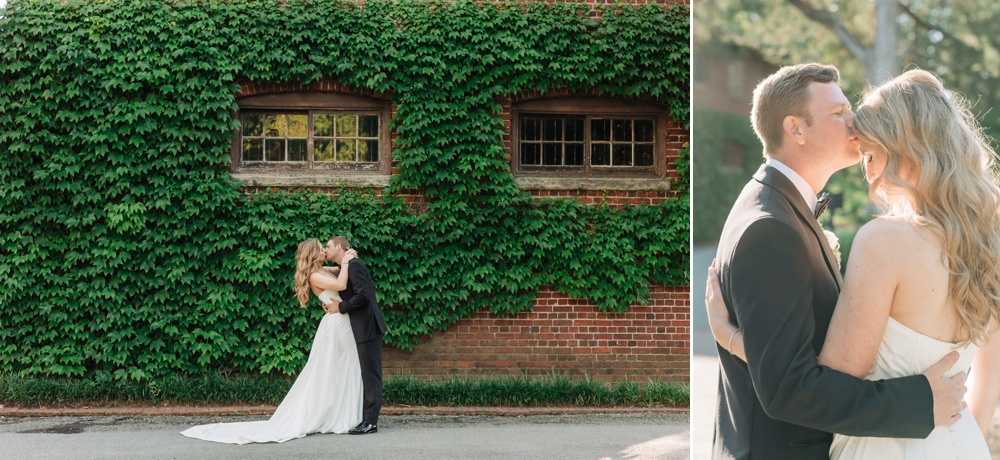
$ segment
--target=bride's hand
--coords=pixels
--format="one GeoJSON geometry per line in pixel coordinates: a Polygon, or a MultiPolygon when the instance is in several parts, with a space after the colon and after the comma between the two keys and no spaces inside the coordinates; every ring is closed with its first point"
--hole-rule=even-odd
{"type": "Polygon", "coordinates": [[[357,258],[357,254],[356,250],[353,249],[349,249],[345,254],[341,262],[341,264],[345,264],[349,261],[353,259],[357,258]]]}
{"type": "Polygon", "coordinates": [[[742,335],[742,331],[733,325],[721,293],[721,287],[715,265],[715,260],[709,269],[706,290],[705,301],[713,336],[722,348],[741,360],[746,361],[746,357],[742,335]]]}
{"type": "Polygon", "coordinates": [[[709,323],[713,330],[725,325],[731,325],[730,317],[721,293],[721,287],[714,260],[708,271],[708,275],[705,298],[706,306],[709,318],[709,323]]]}

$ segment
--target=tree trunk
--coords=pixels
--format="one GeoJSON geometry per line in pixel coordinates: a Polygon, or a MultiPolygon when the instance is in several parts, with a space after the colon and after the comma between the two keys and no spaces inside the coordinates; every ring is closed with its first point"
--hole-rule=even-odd
{"type": "Polygon", "coordinates": [[[876,0],[875,25],[875,37],[873,46],[868,51],[865,66],[866,76],[870,84],[877,85],[900,74],[900,61],[897,52],[897,32],[898,28],[896,20],[898,13],[898,5],[897,0],[876,0]]]}
{"type": "Polygon", "coordinates": [[[836,16],[826,9],[814,8],[803,0],[785,0],[790,4],[798,9],[809,19],[826,27],[834,33],[850,53],[861,62],[865,69],[866,77],[870,84],[877,85],[900,74],[900,61],[896,51],[897,47],[897,28],[896,18],[899,12],[898,0],[875,0],[875,14],[873,25],[875,32],[874,44],[867,46],[863,45],[844,25],[836,16]]]}

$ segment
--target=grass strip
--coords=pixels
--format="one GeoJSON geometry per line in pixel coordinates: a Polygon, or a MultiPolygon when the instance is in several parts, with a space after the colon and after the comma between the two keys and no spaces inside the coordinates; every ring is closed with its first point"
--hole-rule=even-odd
{"type": "MultiPolygon", "coordinates": [[[[610,382],[597,381],[587,377],[578,381],[562,375],[531,378],[524,376],[480,377],[475,378],[455,376],[437,380],[421,380],[407,375],[392,375],[384,381],[383,399],[385,405],[518,406],[688,406],[690,402],[689,386],[685,383],[667,382],[658,380],[610,382]]],[[[0,404],[15,406],[51,405],[58,406],[136,404],[188,404],[192,405],[279,404],[295,380],[287,377],[274,377],[255,375],[183,377],[149,381],[107,382],[54,378],[22,377],[7,373],[0,375],[0,404]]]]}

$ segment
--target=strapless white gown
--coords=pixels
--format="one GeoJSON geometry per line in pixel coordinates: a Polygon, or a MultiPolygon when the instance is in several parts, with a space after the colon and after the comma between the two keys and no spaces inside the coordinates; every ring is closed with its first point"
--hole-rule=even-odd
{"type": "MultiPolygon", "coordinates": [[[[282,442],[303,437],[310,433],[344,433],[362,421],[363,397],[363,386],[357,349],[348,315],[340,314],[326,314],[319,325],[309,355],[308,361],[291,388],[270,419],[266,421],[212,424],[196,426],[181,433],[185,436],[210,441],[235,444],[282,442]]],[[[319,297],[322,301],[341,300],[335,291],[324,291],[319,297]]]]}
{"type": "MultiPolygon", "coordinates": [[[[926,439],[911,439],[843,436],[835,434],[829,454],[832,460],[866,459],[889,460],[903,459],[910,460],[925,459],[932,460],[990,460],[991,456],[984,437],[970,411],[965,409],[960,420],[950,427],[936,427],[926,439]]],[[[944,375],[949,377],[963,371],[969,371],[977,346],[971,345],[959,348],[954,344],[937,340],[910,329],[890,317],[886,330],[873,364],[866,378],[870,380],[887,379],[920,374],[955,349],[960,352],[960,360],[944,375]]]]}

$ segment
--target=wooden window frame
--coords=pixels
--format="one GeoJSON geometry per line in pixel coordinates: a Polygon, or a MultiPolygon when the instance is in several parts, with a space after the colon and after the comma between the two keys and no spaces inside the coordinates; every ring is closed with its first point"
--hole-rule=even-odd
{"type": "Polygon", "coordinates": [[[558,98],[538,99],[512,104],[511,111],[511,146],[510,165],[513,175],[525,177],[567,177],[590,178],[666,178],[667,116],[666,108],[647,103],[600,97],[564,97],[558,98]],[[520,128],[522,118],[531,116],[550,117],[584,117],[584,166],[541,166],[520,164],[521,151],[520,128]],[[653,135],[653,165],[644,167],[598,166],[590,166],[590,138],[591,120],[595,118],[639,118],[654,119],[653,135]]]}
{"type": "MultiPolygon", "coordinates": [[[[241,127],[234,130],[234,139],[231,149],[231,164],[230,171],[234,173],[312,175],[327,173],[335,173],[339,175],[388,175],[391,171],[391,155],[392,149],[388,126],[391,120],[391,101],[355,95],[321,92],[290,92],[241,97],[236,100],[239,109],[231,114],[240,123],[240,115],[245,112],[261,113],[314,114],[341,114],[374,115],[379,119],[378,144],[378,161],[371,163],[337,162],[320,162],[314,160],[314,155],[307,155],[307,163],[267,162],[250,162],[246,165],[242,160],[242,131],[241,127]]],[[[313,117],[309,116],[309,138],[308,151],[313,151],[313,117]]]]}

